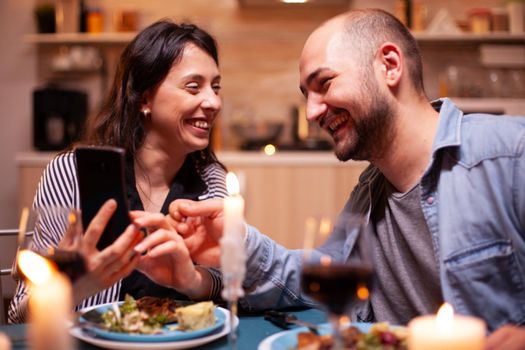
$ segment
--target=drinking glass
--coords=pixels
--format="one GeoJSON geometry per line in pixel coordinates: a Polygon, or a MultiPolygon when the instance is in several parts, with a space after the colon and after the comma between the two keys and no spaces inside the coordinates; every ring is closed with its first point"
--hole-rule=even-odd
{"type": "MultiPolygon", "coordinates": [[[[86,272],[86,268],[84,259],[80,251],[80,244],[82,233],[82,228],[79,213],[74,209],[63,207],[40,207],[29,209],[25,208],[22,213],[18,241],[19,246],[18,251],[23,250],[30,250],[40,255],[53,262],[57,269],[63,273],[72,281],[74,281],[86,272]],[[39,244],[34,239],[41,240],[42,232],[49,232],[64,233],[64,237],[61,241],[58,247],[50,246],[46,249],[41,249],[39,244]],[[28,238],[32,236],[27,234],[27,232],[32,232],[33,240],[28,238]]],[[[13,269],[15,278],[18,278],[18,268],[13,269]]],[[[15,259],[16,264],[19,259],[15,259]]]]}
{"type": "Polygon", "coordinates": [[[345,230],[347,237],[351,236],[355,243],[348,257],[341,252],[332,252],[328,255],[319,244],[324,241],[327,235],[326,226],[322,219],[318,229],[314,221],[307,222],[306,227],[304,256],[302,270],[302,278],[301,282],[303,291],[313,299],[320,303],[327,314],[333,330],[333,349],[343,349],[342,331],[349,323],[348,313],[350,308],[358,302],[368,299],[374,273],[369,238],[366,234],[366,225],[361,215],[343,215],[339,217],[335,230],[345,230]]]}

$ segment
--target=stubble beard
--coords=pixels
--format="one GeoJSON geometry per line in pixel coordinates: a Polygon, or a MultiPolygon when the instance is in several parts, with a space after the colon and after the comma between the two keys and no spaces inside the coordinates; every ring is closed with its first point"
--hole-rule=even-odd
{"type": "Polygon", "coordinates": [[[372,77],[365,77],[365,83],[362,96],[358,99],[362,101],[350,116],[352,127],[340,138],[334,139],[335,143],[334,151],[336,156],[340,161],[357,160],[369,160],[381,158],[388,150],[388,146],[392,140],[394,135],[394,129],[393,125],[394,115],[393,108],[389,103],[386,96],[382,94],[377,85],[373,83],[372,77]],[[365,101],[370,101],[367,106],[365,101]]]}

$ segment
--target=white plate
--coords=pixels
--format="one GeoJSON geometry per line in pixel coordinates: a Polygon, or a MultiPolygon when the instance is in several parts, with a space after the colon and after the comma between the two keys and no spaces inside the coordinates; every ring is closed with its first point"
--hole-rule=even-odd
{"type": "MultiPolygon", "coordinates": [[[[191,348],[205,344],[222,337],[229,333],[231,329],[229,319],[229,311],[221,307],[217,307],[218,310],[224,314],[226,321],[224,326],[221,331],[198,338],[185,340],[162,342],[150,342],[146,343],[134,342],[129,342],[109,340],[97,337],[77,327],[70,328],[70,333],[73,337],[97,346],[108,349],[127,350],[140,349],[157,350],[180,349],[184,349],[191,348]]],[[[238,327],[239,321],[237,315],[234,320],[234,328],[238,327]]]]}
{"type": "MultiPolygon", "coordinates": [[[[264,339],[258,346],[258,350],[289,350],[296,349],[297,345],[297,334],[301,332],[308,332],[308,328],[304,327],[297,328],[280,332],[272,335],[264,339]]],[[[358,328],[362,333],[367,333],[371,325],[367,323],[352,323],[352,325],[358,328]]],[[[321,324],[321,334],[325,334],[330,333],[331,328],[329,324],[321,324]]]]}
{"type": "MultiPolygon", "coordinates": [[[[176,327],[176,323],[171,323],[162,327],[162,333],[158,334],[141,334],[122,332],[118,332],[106,329],[102,329],[97,327],[85,326],[98,337],[116,341],[131,342],[170,342],[198,338],[216,332],[224,326],[225,320],[225,314],[217,309],[215,308],[214,313],[215,317],[215,321],[213,325],[201,329],[184,331],[177,329],[172,329],[169,327],[176,327]]],[[[85,321],[85,319],[102,318],[102,315],[112,308],[112,304],[104,304],[82,313],[79,317],[80,322],[85,321]],[[94,314],[90,317],[86,317],[90,314],[94,314]]],[[[125,302],[119,302],[118,305],[121,305],[125,302]]]]}

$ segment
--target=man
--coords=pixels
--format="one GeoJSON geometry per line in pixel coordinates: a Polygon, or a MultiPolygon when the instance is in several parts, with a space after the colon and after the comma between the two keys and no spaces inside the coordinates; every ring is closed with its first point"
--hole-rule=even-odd
{"type": "MultiPolygon", "coordinates": [[[[415,40],[404,26],[392,16],[380,10],[356,10],[331,19],[311,34],[304,47],[300,62],[301,89],[307,100],[307,117],[312,122],[316,122],[333,137],[336,156],[341,160],[368,160],[372,164],[362,175],[342,213],[358,212],[365,215],[373,243],[377,283],[368,304],[353,310],[353,321],[386,321],[403,325],[416,315],[436,312],[439,305],[446,301],[453,305],[458,313],[483,317],[492,333],[488,341],[488,348],[525,349],[525,329],[520,327],[525,321],[525,118],[476,114],[465,116],[448,98],[429,104],[423,88],[421,57],[415,40]]],[[[248,260],[246,281],[247,297],[242,300],[244,307],[263,308],[310,304],[300,289],[300,251],[288,251],[248,225],[246,237],[248,260]]],[[[216,240],[222,231],[221,201],[200,202],[177,201],[171,204],[170,213],[194,258],[204,263],[218,265],[216,240]],[[184,223],[185,217],[200,216],[199,220],[184,223]]],[[[350,256],[355,238],[337,226],[323,249],[326,254],[350,256]]]]}

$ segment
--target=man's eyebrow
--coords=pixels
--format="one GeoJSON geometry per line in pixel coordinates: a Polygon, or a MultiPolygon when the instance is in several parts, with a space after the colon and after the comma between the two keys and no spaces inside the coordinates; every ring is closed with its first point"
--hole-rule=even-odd
{"type": "Polygon", "coordinates": [[[328,68],[324,67],[320,67],[313,72],[309,74],[305,81],[307,86],[309,86],[314,79],[322,72],[328,70],[328,68]]]}

